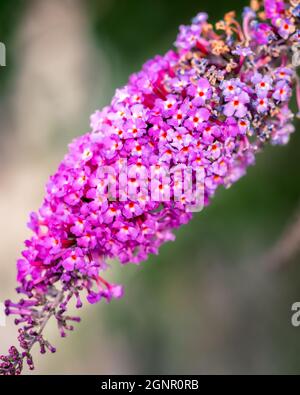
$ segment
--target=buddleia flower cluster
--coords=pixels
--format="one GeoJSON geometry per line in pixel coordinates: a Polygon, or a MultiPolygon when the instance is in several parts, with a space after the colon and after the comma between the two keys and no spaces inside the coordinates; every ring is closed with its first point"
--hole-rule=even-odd
{"type": "Polygon", "coordinates": [[[223,20],[213,26],[205,13],[198,14],[189,26],[181,26],[174,49],[145,63],[141,71],[131,76],[127,85],[116,91],[110,105],[91,115],[91,131],[71,142],[68,153],[47,185],[44,201],[37,213],[31,214],[29,225],[34,234],[26,243],[21,259],[17,263],[18,292],[22,296],[18,302],[6,301],[6,314],[15,316],[15,322],[19,327],[19,348],[12,346],[7,356],[1,356],[0,371],[4,375],[21,374],[24,361],[33,369],[31,350],[37,343],[42,353],[56,349],[44,338],[44,330],[50,318],[56,320],[61,336],[65,336],[79,319],[68,314],[68,306],[74,299],[77,308],[82,307],[83,296],[92,304],[102,300],[110,301],[123,295],[123,287],[109,282],[104,278],[109,260],[116,259],[123,264],[144,262],[150,254],[157,254],[160,246],[174,237],[173,231],[190,221],[195,207],[208,205],[219,186],[229,187],[243,176],[249,166],[254,164],[256,154],[267,144],[287,144],[294,129],[293,114],[288,107],[294,87],[300,101],[300,91],[296,71],[299,42],[300,1],[265,0],[251,2],[251,7],[245,8],[239,24],[234,12],[227,13],[223,20]],[[184,174],[188,174],[189,183],[201,189],[199,202],[192,188],[185,188],[184,174]]]}

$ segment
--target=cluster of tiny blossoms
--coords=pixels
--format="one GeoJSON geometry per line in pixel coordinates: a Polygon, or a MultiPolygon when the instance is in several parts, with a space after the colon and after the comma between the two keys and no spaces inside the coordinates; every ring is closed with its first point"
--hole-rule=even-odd
{"type": "Polygon", "coordinates": [[[117,259],[122,263],[138,263],[147,259],[149,254],[156,254],[163,243],[174,239],[173,230],[188,222],[193,215],[186,207],[192,203],[191,197],[182,192],[182,183],[170,176],[168,185],[163,181],[161,169],[168,170],[175,166],[185,169],[201,170],[204,175],[204,205],[208,204],[220,185],[228,187],[244,175],[248,166],[254,163],[255,155],[266,143],[285,144],[294,130],[292,123],[293,116],[288,106],[297,77],[292,62],[293,49],[299,45],[299,23],[300,7],[297,1],[265,0],[264,4],[253,0],[250,7],[244,10],[242,24],[238,23],[233,12],[226,14],[224,19],[216,24],[216,29],[208,23],[206,14],[199,13],[189,26],[182,26],[175,44],[177,49],[148,61],[140,72],[131,76],[127,85],[116,92],[110,106],[91,115],[91,132],[75,140],[57,172],[49,181],[43,205],[38,212],[31,215],[29,226],[35,235],[25,243],[26,248],[17,264],[19,286],[16,290],[25,296],[17,303],[6,301],[6,314],[16,316],[16,324],[20,325],[19,334],[20,351],[12,346],[7,356],[1,356],[0,374],[20,374],[24,361],[33,369],[31,350],[34,344],[39,343],[42,352],[55,350],[43,336],[43,331],[49,319],[55,317],[62,336],[73,329],[71,322],[80,320],[67,314],[68,303],[74,299],[78,308],[82,307],[81,294],[85,292],[90,303],[122,297],[123,287],[108,282],[102,275],[107,267],[107,259],[117,259]],[[136,170],[125,181],[126,186],[136,192],[129,198],[121,195],[120,169],[125,162],[136,170]],[[150,179],[150,168],[152,175],[151,180],[162,199],[151,199],[150,186],[140,188],[139,179],[150,179]],[[117,191],[112,199],[108,192],[112,177],[117,191]],[[114,170],[113,174],[107,174],[102,170],[108,167],[114,170]]]}

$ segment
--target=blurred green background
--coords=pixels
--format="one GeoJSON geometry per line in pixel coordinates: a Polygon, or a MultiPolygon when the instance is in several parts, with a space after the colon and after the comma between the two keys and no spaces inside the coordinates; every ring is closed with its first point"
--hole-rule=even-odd
{"type": "MultiPolygon", "coordinates": [[[[220,190],[212,205],[194,217],[192,222],[177,232],[177,241],[163,246],[159,256],[153,256],[144,265],[123,267],[113,262],[112,278],[125,284],[126,294],[121,301],[85,308],[83,322],[67,340],[59,339],[53,327],[48,335],[58,347],[58,353],[47,357],[36,355],[37,373],[173,374],[186,373],[263,374],[300,373],[300,329],[291,325],[291,305],[300,299],[300,275],[298,247],[300,240],[300,226],[294,225],[293,238],[288,237],[287,253],[282,252],[287,243],[280,242],[286,228],[296,220],[300,202],[299,175],[300,132],[296,132],[287,147],[270,147],[257,158],[257,165],[249,170],[248,175],[229,190],[220,190]],[[275,248],[273,267],[278,260],[282,267],[278,270],[270,269],[265,258],[275,248]]],[[[186,24],[198,11],[207,11],[215,23],[224,13],[233,9],[240,13],[248,1],[209,2],[202,0],[0,0],[0,40],[7,45],[7,66],[0,68],[0,236],[1,300],[13,295],[15,270],[14,264],[26,235],[25,223],[30,210],[38,208],[48,175],[54,171],[71,138],[87,131],[89,114],[109,102],[115,89],[125,83],[130,73],[138,70],[147,59],[170,48],[175,39],[179,24],[186,24]]],[[[0,329],[2,353],[16,334],[9,321],[8,326],[0,329]]]]}

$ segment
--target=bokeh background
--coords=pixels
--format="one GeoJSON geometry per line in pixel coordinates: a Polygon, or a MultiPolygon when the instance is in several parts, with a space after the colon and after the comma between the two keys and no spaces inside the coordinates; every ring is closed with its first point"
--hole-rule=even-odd
{"type": "MultiPolygon", "coordinates": [[[[291,304],[300,300],[300,269],[299,264],[300,226],[297,222],[300,209],[300,126],[297,122],[297,131],[287,147],[272,147],[258,157],[256,167],[251,168],[245,178],[229,190],[220,190],[212,205],[194,218],[190,224],[177,232],[177,241],[163,246],[161,253],[139,267],[113,264],[112,277],[126,285],[125,297],[108,305],[87,306],[82,312],[84,322],[66,339],[60,340],[54,327],[49,328],[48,336],[57,346],[57,354],[45,356],[36,355],[36,374],[67,374],[75,373],[98,374],[217,374],[297,374],[300,370],[300,329],[291,325],[291,304]]],[[[179,23],[186,23],[201,9],[209,12],[212,21],[218,21],[226,11],[234,9],[239,13],[248,1],[158,0],[0,0],[0,40],[7,46],[7,66],[0,69],[0,301],[14,296],[15,278],[15,263],[27,235],[26,224],[29,212],[39,207],[47,178],[55,170],[71,138],[88,131],[90,113],[108,103],[116,88],[126,83],[129,74],[138,70],[146,59],[170,48],[174,41],[179,23]]],[[[6,327],[0,327],[0,353],[5,352],[15,337],[17,331],[9,319],[6,327]]]]}

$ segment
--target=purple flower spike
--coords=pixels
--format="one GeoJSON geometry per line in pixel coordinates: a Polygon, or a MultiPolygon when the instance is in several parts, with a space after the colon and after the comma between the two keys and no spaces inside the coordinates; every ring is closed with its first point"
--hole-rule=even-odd
{"type": "Polygon", "coordinates": [[[25,361],[30,369],[34,368],[31,353],[33,347],[38,343],[41,353],[56,350],[45,338],[43,331],[50,319],[55,319],[60,333],[64,337],[80,319],[68,314],[70,301],[74,301],[77,308],[82,308],[84,298],[93,305],[103,299],[108,302],[123,296],[123,287],[105,280],[105,271],[109,268],[108,260],[137,264],[147,259],[150,254],[158,254],[161,245],[176,238],[172,232],[190,221],[195,211],[199,211],[210,203],[219,186],[229,187],[247,173],[247,168],[255,163],[255,155],[267,144],[286,144],[294,130],[292,122],[293,116],[288,107],[293,88],[300,94],[292,48],[300,45],[299,24],[299,8],[296,1],[264,0],[265,8],[246,8],[241,26],[230,12],[217,26],[217,31],[208,23],[206,14],[199,13],[190,26],[181,26],[175,49],[149,60],[138,73],[131,76],[127,85],[117,90],[110,105],[92,115],[90,121],[91,131],[71,142],[68,153],[47,185],[45,199],[37,213],[31,214],[28,226],[33,233],[17,263],[17,292],[23,296],[17,303],[5,301],[6,315],[13,315],[19,328],[19,348],[11,347],[6,355],[0,356],[0,375],[20,375],[25,361]]]}

